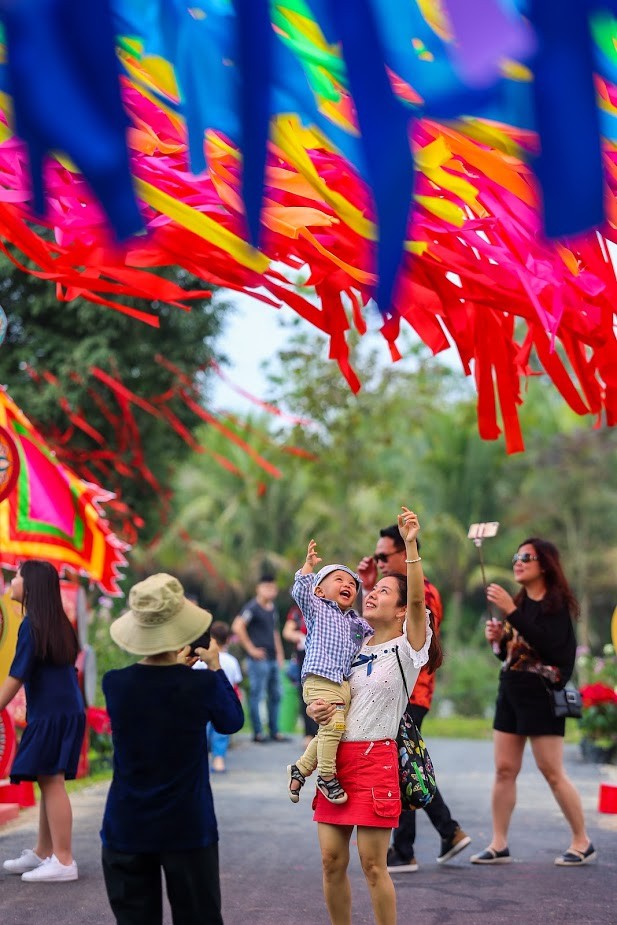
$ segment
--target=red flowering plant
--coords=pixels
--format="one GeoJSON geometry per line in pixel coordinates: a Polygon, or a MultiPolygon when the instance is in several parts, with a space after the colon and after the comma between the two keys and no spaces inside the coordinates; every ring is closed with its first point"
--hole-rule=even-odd
{"type": "Polygon", "coordinates": [[[113,749],[111,735],[111,725],[109,715],[104,708],[89,706],[87,710],[87,722],[90,729],[90,769],[92,773],[112,767],[113,749]]]}
{"type": "Polygon", "coordinates": [[[583,713],[580,723],[582,735],[589,741],[601,748],[610,749],[617,748],[617,659],[613,645],[605,645],[602,657],[594,657],[585,651],[580,652],[577,662],[579,677],[586,682],[581,685],[580,690],[583,702],[583,713]]]}

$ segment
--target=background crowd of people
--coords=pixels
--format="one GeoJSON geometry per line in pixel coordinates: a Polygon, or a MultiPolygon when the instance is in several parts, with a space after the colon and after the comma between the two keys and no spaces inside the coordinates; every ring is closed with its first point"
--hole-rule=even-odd
{"type": "MultiPolygon", "coordinates": [[[[230,627],[187,598],[175,577],[158,573],[132,587],[127,611],[109,627],[114,643],[140,660],[104,675],[103,688],[113,731],[114,769],[101,829],[103,872],[110,904],[118,925],[155,925],[162,920],[161,870],[175,921],[222,923],[217,826],[209,772],[224,773],[229,739],[246,721],[238,694],[243,672],[238,660],[226,651],[231,631],[244,651],[248,690],[248,715],[254,744],[290,740],[280,732],[281,673],[284,663],[283,638],[292,645],[308,752],[288,768],[288,795],[297,803],[306,777],[319,766],[314,813],[322,858],[324,897],[332,925],[348,925],[350,918],[349,844],[353,830],[377,925],[396,925],[396,897],[391,874],[415,872],[416,812],[402,812],[398,778],[397,730],[409,693],[415,722],[419,728],[431,707],[436,672],[442,660],[440,634],[443,616],[440,595],[423,573],[416,514],[405,507],[396,524],[379,530],[374,553],[363,558],[354,569],[339,563],[322,566],[313,540],[294,584],[295,605],[282,625],[276,604],[278,586],[273,574],[262,575],[251,598],[230,627]],[[347,686],[345,709],[340,713],[341,683],[347,686]],[[314,685],[323,673],[328,686],[314,685]],[[336,728],[334,740],[324,733],[336,728]]],[[[497,582],[487,586],[486,638],[501,664],[493,725],[495,772],[492,801],[493,833],[488,847],[471,857],[473,865],[507,864],[511,859],[507,836],[516,801],[516,785],[526,741],[572,833],[569,845],[554,860],[561,867],[579,867],[597,856],[585,825],[581,800],[563,767],[564,719],[554,715],[552,691],[563,688],[574,672],[578,606],[563,571],[556,546],[534,536],[523,541],[513,557],[513,575],[520,589],[514,597],[497,582]]],[[[12,770],[12,781],[37,780],[41,794],[37,843],[3,863],[4,870],[32,883],[78,880],[78,867],[72,851],[72,816],[64,782],[75,776],[85,722],[83,700],[76,681],[77,638],[62,606],[57,572],[48,562],[24,562],[12,583],[11,594],[23,611],[14,662],[0,689],[0,710],[25,686],[29,717],[12,770]]],[[[471,841],[438,791],[425,811],[441,839],[436,860],[444,864],[465,849],[471,841]]]]}

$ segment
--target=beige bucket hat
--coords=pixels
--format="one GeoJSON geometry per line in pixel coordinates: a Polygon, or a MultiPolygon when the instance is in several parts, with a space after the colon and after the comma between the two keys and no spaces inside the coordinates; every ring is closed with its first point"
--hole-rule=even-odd
{"type": "Polygon", "coordinates": [[[179,649],[194,641],[209,628],[212,621],[211,613],[199,607],[184,596],[183,586],[174,576],[158,572],[133,586],[129,593],[129,610],[110,625],[110,634],[114,642],[123,649],[133,654],[146,656],[179,649]]]}

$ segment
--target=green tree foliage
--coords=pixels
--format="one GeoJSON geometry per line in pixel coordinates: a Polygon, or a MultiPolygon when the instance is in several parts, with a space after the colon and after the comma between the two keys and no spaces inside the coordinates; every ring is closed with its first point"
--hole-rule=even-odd
{"type": "Polygon", "coordinates": [[[615,604],[614,556],[617,552],[617,490],[617,431],[608,429],[577,429],[568,432],[545,435],[531,448],[521,486],[521,500],[517,516],[522,524],[542,523],[544,532],[557,543],[568,565],[568,577],[581,606],[579,640],[588,647],[592,639],[594,622],[601,625],[605,641],[608,637],[608,617],[615,604]]]}
{"type": "MultiPolygon", "coordinates": [[[[200,598],[220,617],[230,619],[253,592],[254,585],[264,570],[275,571],[284,590],[297,566],[299,511],[306,519],[306,527],[310,532],[328,514],[327,499],[311,495],[313,471],[306,461],[288,452],[290,444],[279,440],[267,430],[267,420],[257,415],[235,423],[232,417],[224,422],[235,434],[281,472],[281,478],[268,475],[256,459],[221,433],[202,427],[195,435],[208,449],[207,454],[195,454],[182,466],[175,481],[174,514],[158,544],[151,550],[136,550],[133,560],[137,568],[146,572],[161,567],[177,574],[187,587],[200,588],[200,598]],[[233,466],[236,471],[231,471],[221,460],[233,466]]],[[[284,595],[283,603],[286,607],[289,601],[284,595]]]]}
{"type": "MultiPolygon", "coordinates": [[[[215,339],[220,333],[225,306],[206,299],[194,302],[190,311],[154,302],[125,298],[124,304],[156,314],[161,323],[158,329],[115,311],[77,299],[67,304],[57,301],[53,284],[22,273],[4,257],[0,258],[0,300],[9,321],[6,339],[0,350],[0,380],[23,411],[52,443],[61,434],[70,436],[65,448],[78,454],[104,487],[118,492],[124,502],[146,522],[142,535],[145,540],[159,531],[163,501],[174,467],[192,451],[164,418],[154,416],[132,404],[128,406],[137,426],[124,445],[118,444],[118,428],[126,423],[126,416],[109,389],[90,375],[91,367],[99,367],[148,402],[178,385],[175,375],[154,359],[158,353],[181,370],[206,398],[209,374],[200,372],[213,355],[215,339]],[[117,463],[97,471],[96,463],[88,462],[89,453],[101,447],[89,434],[72,425],[61,405],[62,399],[104,437],[103,447],[117,453],[117,463]],[[136,467],[136,448],[140,441],[144,462],[160,485],[160,492],[153,488],[136,467]],[[51,373],[56,381],[33,380],[28,368],[39,374],[51,373]],[[96,396],[121,420],[109,422],[96,396]]],[[[180,423],[192,431],[199,420],[180,398],[172,398],[168,406],[180,423]]],[[[172,277],[186,289],[195,283],[181,270],[172,277]]]]}
{"type": "Polygon", "coordinates": [[[364,386],[354,397],[334,364],[327,362],[324,338],[292,328],[285,347],[270,366],[270,401],[312,423],[293,426],[279,418],[245,419],[245,435],[283,470],[279,480],[265,476],[245,454],[226,445],[212,431],[201,435],[210,448],[232,455],[242,474],[234,476],[205,457],[192,457],[178,475],[175,515],[166,549],[168,566],[187,558],[177,530],[180,524],[214,563],[222,583],[217,590],[204,568],[194,561],[195,575],[228,618],[239,600],[250,595],[259,566],[266,560],[277,566],[281,587],[287,587],[311,537],[318,539],[325,561],[339,560],[353,565],[373,550],[378,528],[392,522],[401,504],[410,503],[419,511],[423,525],[423,556],[426,572],[440,589],[446,607],[445,644],[452,660],[461,643],[484,647],[483,625],[487,612],[477,551],[466,535],[472,521],[499,520],[499,535],[483,545],[487,581],[496,580],[515,591],[509,559],[522,540],[535,533],[553,540],[562,551],[566,572],[583,604],[589,594],[589,634],[593,643],[607,640],[606,625],[614,604],[609,567],[617,558],[617,519],[612,514],[617,473],[614,463],[617,432],[580,422],[540,377],[530,382],[522,415],[526,453],[508,457],[502,441],[482,442],[477,433],[475,397],[467,379],[420,346],[410,347],[405,365],[391,365],[371,351],[356,351],[352,359],[364,386]],[[293,445],[316,456],[312,460],[284,454],[293,445]],[[582,573],[581,547],[589,569],[582,573]]]}
{"type": "Polygon", "coordinates": [[[409,346],[407,364],[390,365],[375,349],[354,351],[353,364],[362,382],[362,389],[356,396],[351,392],[334,363],[328,363],[323,339],[312,333],[292,333],[287,348],[281,351],[270,372],[271,400],[312,421],[312,425],[295,428],[290,435],[293,440],[318,455],[316,494],[329,501],[325,519],[319,526],[321,539],[333,553],[357,559],[373,548],[375,528],[392,522],[393,514],[405,503],[414,503],[420,512],[427,509],[420,459],[437,448],[438,440],[432,425],[444,408],[452,407],[453,402],[468,400],[469,390],[454,370],[432,357],[422,345],[409,346]],[[332,500],[339,497],[347,512],[332,517],[332,500]]]}

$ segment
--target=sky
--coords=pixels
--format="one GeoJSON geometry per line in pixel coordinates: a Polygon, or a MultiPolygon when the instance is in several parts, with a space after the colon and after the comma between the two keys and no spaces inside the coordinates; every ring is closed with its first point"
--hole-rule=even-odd
{"type": "MultiPolygon", "coordinates": [[[[275,355],[284,344],[290,332],[281,326],[281,321],[297,319],[298,315],[292,309],[284,305],[277,309],[244,293],[235,293],[227,290],[221,293],[226,302],[235,304],[236,312],[227,323],[225,333],[220,342],[221,349],[228,357],[230,364],[224,371],[227,377],[237,385],[261,399],[265,398],[267,387],[266,377],[259,364],[275,355]]],[[[255,407],[254,403],[240,395],[222,381],[215,379],[212,384],[213,405],[219,410],[223,409],[238,412],[245,412],[255,407]]],[[[376,330],[382,324],[375,308],[368,308],[365,315],[370,330],[376,330]]],[[[383,349],[383,361],[389,363],[390,359],[383,337],[376,335],[374,339],[377,346],[383,349]]],[[[327,339],[324,334],[324,363],[333,362],[327,359],[327,339]]],[[[319,332],[304,320],[303,324],[314,333],[319,332]]]]}
{"type": "MultiPolygon", "coordinates": [[[[280,319],[295,316],[294,312],[285,305],[279,310],[246,294],[226,292],[224,294],[225,301],[235,303],[236,311],[227,324],[225,334],[221,340],[221,349],[228,357],[230,364],[223,372],[237,385],[261,399],[266,396],[266,377],[260,369],[260,363],[272,356],[283,346],[288,333],[280,328],[280,319]]],[[[213,389],[213,403],[216,408],[237,411],[247,411],[255,407],[249,400],[239,395],[221,380],[215,378],[212,383],[213,389]]]]}
{"type": "MultiPolygon", "coordinates": [[[[249,392],[257,398],[265,400],[267,388],[266,377],[259,364],[275,355],[284,344],[289,332],[281,326],[281,321],[297,319],[297,314],[287,305],[277,309],[246,294],[227,290],[221,293],[225,301],[236,305],[236,311],[227,323],[225,333],[220,342],[220,350],[227,355],[231,364],[224,369],[225,375],[237,386],[249,392]]],[[[224,382],[214,376],[211,384],[212,405],[217,411],[227,410],[238,413],[245,413],[255,409],[255,403],[240,395],[224,382]]],[[[371,340],[384,364],[392,363],[385,341],[377,331],[382,323],[375,307],[371,307],[364,313],[370,330],[366,337],[371,340]]],[[[440,354],[440,359],[460,369],[460,362],[454,350],[440,354]]],[[[327,359],[327,340],[324,336],[324,363],[333,362],[327,359]]],[[[401,369],[406,368],[406,360],[399,361],[401,369]]],[[[309,328],[309,322],[303,322],[309,328]]]]}

